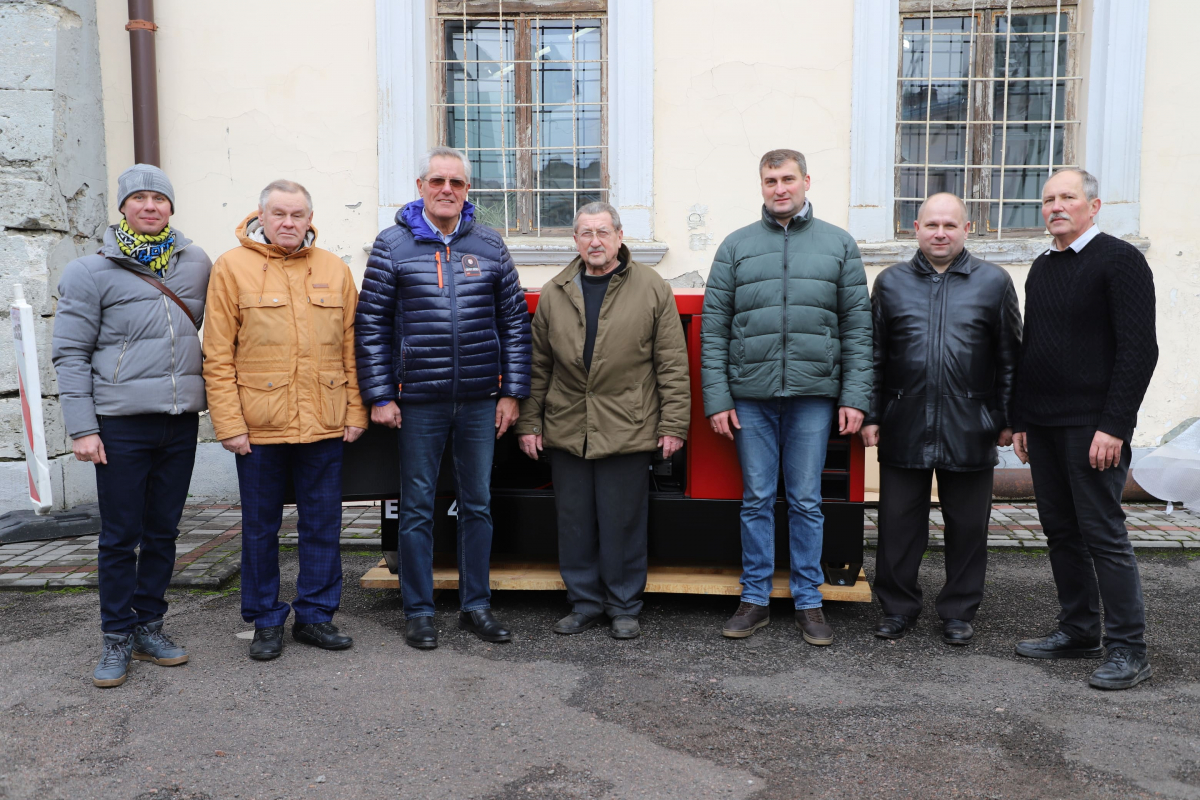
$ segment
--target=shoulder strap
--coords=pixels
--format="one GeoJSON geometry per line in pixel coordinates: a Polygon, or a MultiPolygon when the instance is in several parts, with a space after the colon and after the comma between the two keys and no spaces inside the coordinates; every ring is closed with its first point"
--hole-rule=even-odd
{"type": "Polygon", "coordinates": [[[109,260],[139,278],[153,286],[175,303],[182,309],[188,318],[197,329],[200,327],[192,313],[185,303],[170,289],[158,279],[137,270],[115,259],[110,258],[109,260]]]}

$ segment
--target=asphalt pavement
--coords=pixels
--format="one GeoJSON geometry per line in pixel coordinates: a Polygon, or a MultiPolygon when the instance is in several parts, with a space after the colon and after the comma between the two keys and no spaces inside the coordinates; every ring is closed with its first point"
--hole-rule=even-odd
{"type": "MultiPolygon", "coordinates": [[[[248,660],[236,586],[215,592],[173,591],[166,629],[191,652],[191,663],[170,669],[135,661],[125,686],[99,691],[89,679],[99,648],[97,595],[89,588],[0,594],[0,798],[93,798],[175,800],[306,798],[771,798],[1200,798],[1200,562],[1195,553],[1140,554],[1155,678],[1128,692],[1104,693],[1085,685],[1094,662],[1035,662],[1013,655],[1015,640],[1052,631],[1057,604],[1045,553],[1005,550],[990,555],[987,597],[976,621],[978,642],[964,649],[943,645],[932,604],[944,562],[933,552],[924,561],[927,608],[916,630],[897,644],[871,637],[877,605],[828,604],[837,639],[828,649],[804,645],[785,600],[772,603],[772,624],[749,640],[726,640],[718,633],[737,598],[650,595],[642,617],[643,637],[616,642],[601,627],[575,637],[555,636],[549,626],[567,611],[564,593],[497,592],[493,608],[517,633],[511,645],[488,645],[455,628],[455,592],[437,599],[441,648],[423,653],[404,646],[402,613],[397,592],[360,590],[356,580],[378,557],[365,552],[344,554],[346,593],[336,622],[356,639],[351,651],[323,652],[288,640],[282,658],[264,664],[248,660]]],[[[297,553],[283,553],[284,598],[293,592],[297,553]]]]}

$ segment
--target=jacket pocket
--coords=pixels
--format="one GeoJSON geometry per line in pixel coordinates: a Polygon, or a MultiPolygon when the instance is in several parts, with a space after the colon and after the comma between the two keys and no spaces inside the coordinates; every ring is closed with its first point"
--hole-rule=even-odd
{"type": "Polygon", "coordinates": [[[337,352],[337,362],[341,363],[341,350],[346,335],[343,312],[344,299],[340,294],[314,294],[309,296],[312,315],[312,324],[315,340],[321,347],[323,352],[337,352]]]}
{"type": "Polygon", "coordinates": [[[322,371],[319,376],[319,380],[321,387],[321,422],[328,429],[344,428],[347,411],[347,379],[344,371],[322,371]]]}
{"type": "Polygon", "coordinates": [[[242,318],[238,334],[239,350],[246,350],[252,354],[257,348],[266,347],[290,346],[294,329],[293,315],[287,292],[276,289],[265,292],[260,295],[256,293],[240,293],[238,303],[242,318]]]}
{"type": "Polygon", "coordinates": [[[239,373],[237,379],[243,418],[250,429],[278,429],[286,427],[289,421],[288,386],[290,382],[290,375],[286,373],[239,373]]]}
{"type": "Polygon", "coordinates": [[[745,351],[744,329],[738,328],[734,333],[734,338],[730,345],[729,362],[729,377],[734,380],[742,373],[744,367],[745,351]]]}
{"type": "Polygon", "coordinates": [[[117,360],[112,381],[114,385],[118,382],[119,375],[122,363],[124,357],[129,343],[128,338],[123,341],[122,347],[117,360]]]}

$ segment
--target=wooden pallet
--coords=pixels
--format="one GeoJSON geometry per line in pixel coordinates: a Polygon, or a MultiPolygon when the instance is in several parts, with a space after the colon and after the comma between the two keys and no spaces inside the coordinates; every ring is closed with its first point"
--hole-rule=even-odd
{"type": "MultiPolygon", "coordinates": [[[[740,569],[666,566],[653,565],[649,568],[646,592],[721,595],[741,595],[740,569]]],[[[565,591],[557,564],[541,562],[510,562],[499,561],[491,563],[490,586],[492,590],[565,591]]],[[[854,586],[835,586],[823,583],[819,588],[825,600],[847,602],[871,602],[873,594],[862,570],[854,586]]],[[[380,560],[377,566],[365,573],[360,580],[360,587],[371,589],[399,589],[399,577],[389,571],[384,561],[380,560]]],[[[458,567],[451,565],[434,565],[433,589],[458,589],[458,567]]],[[[774,574],[771,597],[790,597],[788,571],[780,570],[774,574]]]]}

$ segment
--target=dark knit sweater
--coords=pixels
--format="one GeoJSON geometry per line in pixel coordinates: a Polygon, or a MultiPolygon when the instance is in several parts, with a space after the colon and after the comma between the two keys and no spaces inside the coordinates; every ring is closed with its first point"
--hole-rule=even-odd
{"type": "Polygon", "coordinates": [[[1028,425],[1057,426],[1094,426],[1105,433],[1129,441],[1158,356],[1153,275],[1143,255],[1133,245],[1101,232],[1078,253],[1071,249],[1046,252],[1035,260],[1027,278],[1023,345],[1017,371],[1014,430],[1024,431],[1028,425]]]}

